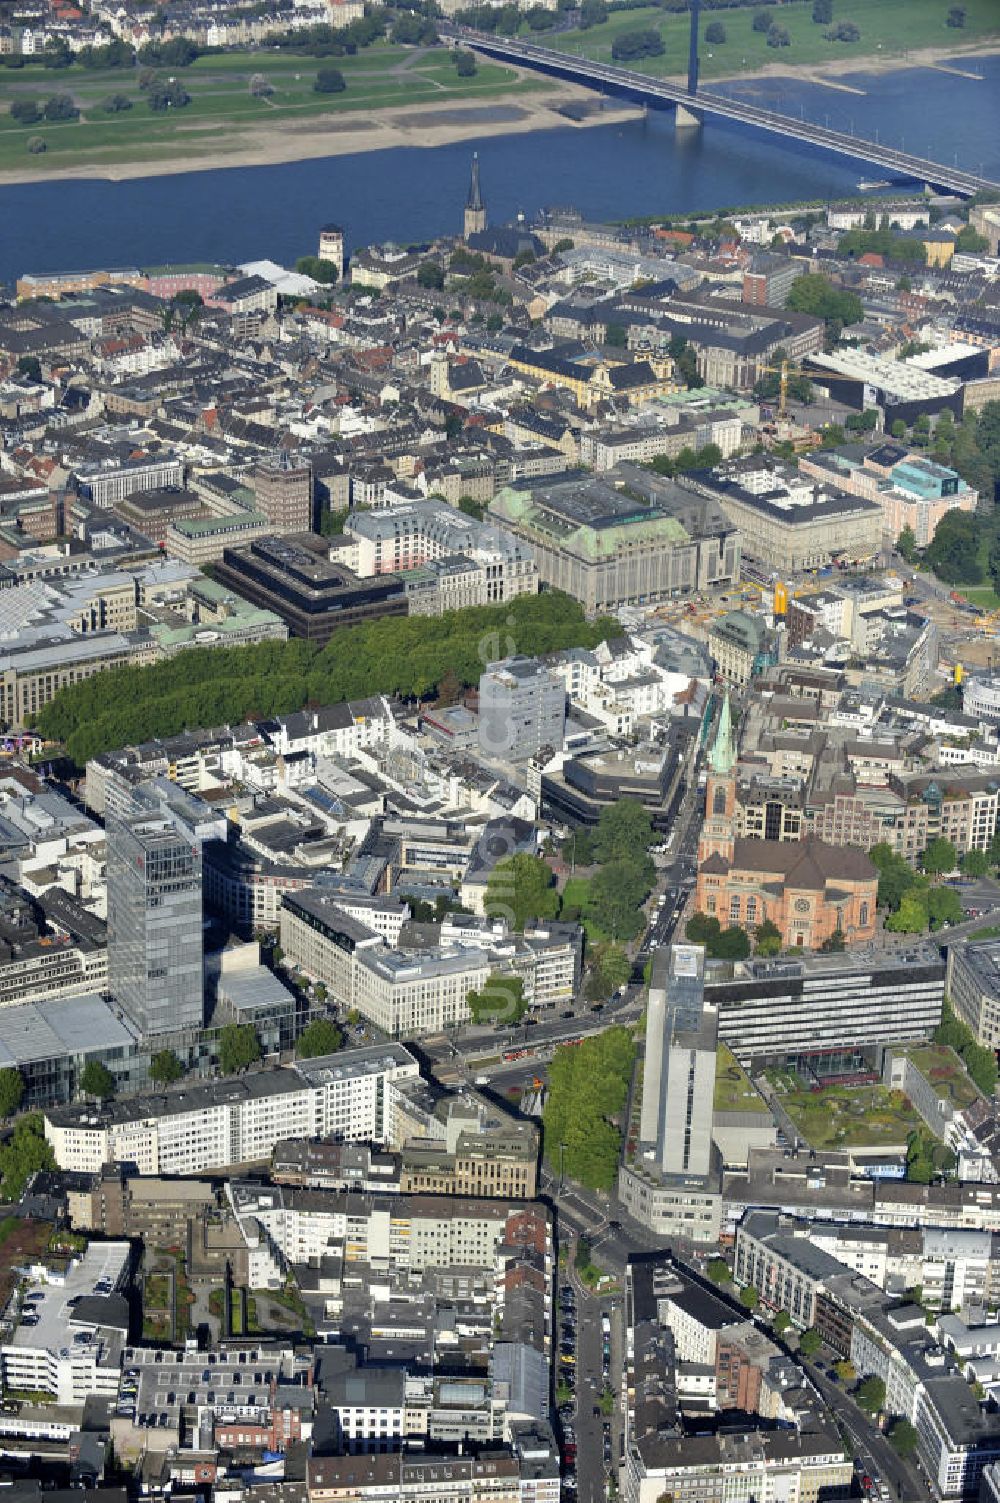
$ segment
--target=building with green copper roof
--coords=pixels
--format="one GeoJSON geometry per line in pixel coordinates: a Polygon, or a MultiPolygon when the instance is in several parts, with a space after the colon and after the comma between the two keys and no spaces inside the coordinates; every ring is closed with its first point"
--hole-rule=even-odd
{"type": "Polygon", "coordinates": [[[589,613],[614,610],[623,605],[652,603],[681,594],[735,583],[739,576],[740,534],[716,503],[634,465],[621,465],[598,477],[583,473],[504,488],[490,504],[490,516],[530,544],[542,580],[578,599],[589,613]]]}

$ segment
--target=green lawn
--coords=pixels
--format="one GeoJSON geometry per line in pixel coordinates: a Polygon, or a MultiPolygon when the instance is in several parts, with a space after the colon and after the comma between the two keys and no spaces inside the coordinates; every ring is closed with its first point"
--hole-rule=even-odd
{"type": "Polygon", "coordinates": [[[751,1112],[769,1116],[769,1109],[729,1049],[724,1045],[720,1045],[718,1050],[714,1100],[714,1112],[751,1112]]]}
{"type": "Polygon", "coordinates": [[[592,920],[583,916],[583,909],[589,893],[590,879],[586,877],[572,877],[567,879],[561,893],[563,909],[580,910],[580,919],[589,942],[596,943],[607,941],[610,937],[592,920]]]}
{"type": "Polygon", "coordinates": [[[939,1096],[960,1110],[969,1106],[978,1098],[980,1093],[968,1075],[961,1061],[952,1049],[946,1046],[931,1043],[906,1050],[906,1054],[939,1096]]]}
{"type": "MultiPolygon", "coordinates": [[[[728,40],[722,44],[701,44],[700,52],[702,80],[758,71],[770,64],[815,64],[856,59],[860,70],[870,57],[899,56],[923,47],[960,47],[1000,36],[1000,9],[995,0],[964,0],[967,21],[961,30],[946,27],[949,4],[942,0],[836,0],[835,21],[855,21],[862,37],[855,43],[828,41],[823,33],[830,28],[811,21],[812,0],[793,0],[774,9],[775,19],[789,31],[791,41],[788,47],[772,48],[767,45],[766,34],[752,31],[753,7],[702,13],[702,31],[712,20],[723,22],[728,40]]],[[[626,66],[658,77],[686,74],[689,27],[687,15],[665,15],[656,7],[614,13],[606,22],[585,32],[554,36],[532,34],[530,40],[602,61],[611,61],[611,43],[621,31],[656,28],[666,48],[661,56],[641,59],[626,66]]]]}
{"type": "Polygon", "coordinates": [[[963,594],[970,602],[984,610],[994,610],[1000,608],[1000,597],[991,586],[969,588],[959,588],[959,593],[963,594]]]}
{"type": "Polygon", "coordinates": [[[172,157],[197,158],[238,146],[240,133],[251,129],[315,127],[347,113],[438,102],[445,107],[458,100],[489,101],[545,88],[545,80],[535,75],[520,80],[512,68],[482,61],[474,78],[459,79],[449,55],[439,49],[418,51],[382,43],[341,59],[325,60],[269,52],[237,53],[203,57],[175,74],[192,98],[184,109],[153,113],[138,85],[139,69],[89,71],[77,66],[53,71],[36,64],[19,70],[0,69],[0,171],[29,167],[44,172],[79,164],[109,166],[119,162],[158,161],[172,157]],[[41,104],[54,93],[70,93],[82,114],[78,121],[22,125],[10,116],[9,107],[15,100],[33,99],[41,104]],[[348,85],[342,94],[322,95],[312,90],[318,67],[338,66],[348,85]],[[249,80],[257,73],[267,78],[275,91],[267,101],[249,95],[249,80]],[[130,98],[133,108],[114,115],[102,110],[103,100],[116,92],[130,98]],[[47,145],[44,154],[28,154],[27,141],[40,135],[47,145]]]}
{"type": "Polygon", "coordinates": [[[797,1081],[792,1088],[788,1072],[768,1071],[768,1077],[776,1088],[778,1099],[805,1141],[815,1149],[839,1149],[864,1146],[875,1147],[905,1144],[908,1134],[920,1126],[920,1119],[903,1094],[880,1085],[857,1087],[832,1086],[813,1092],[797,1081]]]}

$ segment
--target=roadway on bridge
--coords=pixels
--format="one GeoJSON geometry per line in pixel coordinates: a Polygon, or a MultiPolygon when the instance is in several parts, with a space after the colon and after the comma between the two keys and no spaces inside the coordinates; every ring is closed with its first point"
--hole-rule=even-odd
{"type": "Polygon", "coordinates": [[[1000,189],[1000,183],[962,169],[933,161],[803,119],[799,119],[705,90],[692,96],[683,85],[670,83],[638,72],[514,39],[496,37],[466,28],[452,28],[450,34],[469,47],[497,59],[537,69],[581,84],[653,104],[681,106],[701,117],[707,115],[736,122],[808,144],[879,168],[883,174],[906,177],[963,195],[1000,189]]]}

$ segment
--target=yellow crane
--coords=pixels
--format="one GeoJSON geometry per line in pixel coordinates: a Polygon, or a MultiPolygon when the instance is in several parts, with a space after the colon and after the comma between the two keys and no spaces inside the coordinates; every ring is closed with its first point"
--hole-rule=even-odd
{"type": "Polygon", "coordinates": [[[790,374],[800,374],[800,372],[791,372],[791,363],[786,356],[778,365],[769,365],[762,368],[761,374],[779,374],[779,385],[778,404],[775,415],[780,418],[788,417],[787,406],[788,389],[790,374]]]}

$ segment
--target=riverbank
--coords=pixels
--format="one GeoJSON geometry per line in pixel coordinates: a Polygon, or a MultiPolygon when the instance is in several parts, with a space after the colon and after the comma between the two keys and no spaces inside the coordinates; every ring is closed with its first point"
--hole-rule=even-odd
{"type": "MultiPolygon", "coordinates": [[[[777,62],[750,70],[736,70],[714,77],[711,83],[746,82],[766,78],[787,78],[802,82],[844,88],[856,93],[865,93],[863,89],[836,83],[844,75],[879,75],[919,68],[930,68],[953,73],[960,77],[978,80],[974,59],[1000,55],[1000,33],[998,35],[964,47],[928,47],[890,54],[880,51],[864,58],[852,57],[817,63],[801,63],[777,62]]],[[[686,74],[676,74],[673,79],[680,81],[686,80],[686,74]]]]}
{"type": "Polygon", "coordinates": [[[69,180],[101,180],[111,182],[221,169],[267,166],[404,147],[434,148],[486,137],[493,138],[570,126],[578,129],[627,122],[641,116],[642,108],[606,98],[573,84],[547,80],[543,100],[527,94],[490,103],[458,99],[354,113],[347,111],[322,119],[276,121],[270,125],[219,131],[209,148],[198,145],[188,152],[173,148],[168,155],[126,161],[78,163],[71,165],[34,166],[0,171],[0,186],[69,180]]]}

